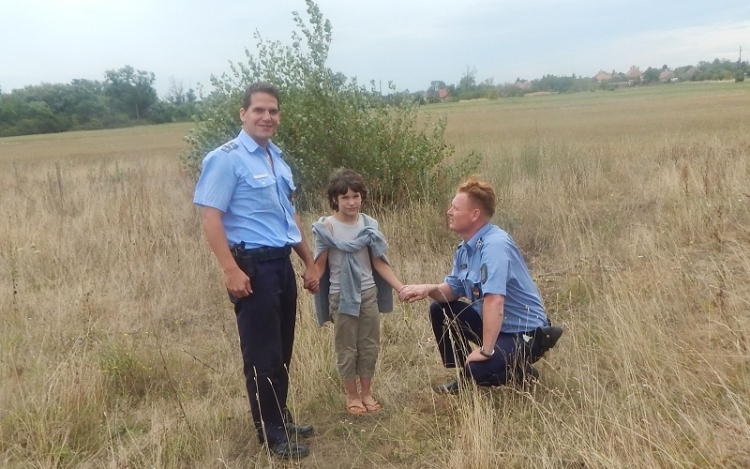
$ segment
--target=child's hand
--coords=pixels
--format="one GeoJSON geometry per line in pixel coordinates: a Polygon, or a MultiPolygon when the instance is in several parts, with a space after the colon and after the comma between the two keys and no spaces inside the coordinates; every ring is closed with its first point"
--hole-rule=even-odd
{"type": "Polygon", "coordinates": [[[399,297],[400,301],[413,302],[421,300],[427,297],[429,293],[430,289],[430,285],[406,285],[399,293],[399,297]]]}
{"type": "Polygon", "coordinates": [[[303,280],[303,285],[310,293],[315,294],[319,291],[319,281],[316,268],[314,264],[313,265],[305,269],[305,271],[300,275],[303,280]]]}
{"type": "Polygon", "coordinates": [[[416,288],[419,286],[409,285],[405,285],[398,291],[399,297],[400,302],[410,302],[418,300],[419,293],[416,288]]]}
{"type": "Polygon", "coordinates": [[[404,285],[397,291],[398,295],[399,301],[403,302],[407,300],[410,293],[409,287],[408,285],[404,285]]]}

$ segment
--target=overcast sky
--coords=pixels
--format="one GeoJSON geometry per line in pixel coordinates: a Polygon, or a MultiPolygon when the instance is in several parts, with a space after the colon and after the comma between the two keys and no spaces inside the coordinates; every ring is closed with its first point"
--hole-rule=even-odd
{"type": "MultiPolygon", "coordinates": [[[[393,81],[399,90],[425,90],[433,79],[456,84],[468,68],[475,68],[477,81],[493,78],[496,84],[515,81],[516,77],[534,79],[546,74],[592,76],[601,70],[627,71],[630,66],[678,67],[716,58],[736,60],[743,45],[743,60],[750,58],[750,1],[746,0],[476,0],[381,0],[369,2],[353,0],[317,0],[323,15],[332,22],[333,37],[328,64],[333,70],[358,79],[360,83],[393,81]]],[[[243,60],[245,47],[255,50],[254,30],[266,37],[289,44],[294,25],[292,11],[306,15],[304,0],[1,0],[0,5],[0,86],[3,92],[41,83],[67,83],[76,78],[103,80],[105,70],[130,66],[156,73],[156,88],[163,97],[173,80],[186,88],[209,85],[209,76],[229,71],[228,62],[243,60]]]]}

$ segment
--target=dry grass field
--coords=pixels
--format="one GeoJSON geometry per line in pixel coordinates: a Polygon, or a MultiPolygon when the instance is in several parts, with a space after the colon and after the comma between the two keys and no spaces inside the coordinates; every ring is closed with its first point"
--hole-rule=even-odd
{"type": "MultiPolygon", "coordinates": [[[[567,328],[557,347],[540,362],[541,380],[534,388],[477,389],[457,396],[434,395],[429,386],[452,377],[441,367],[426,315],[427,302],[399,306],[383,320],[383,348],[373,389],[386,408],[382,413],[357,418],[346,413],[332,353],[332,329],[315,326],[310,295],[302,292],[290,400],[299,421],[316,424],[316,435],[309,440],[312,456],[295,465],[270,458],[254,439],[243,382],[236,327],[219,270],[203,238],[192,199],[193,182],[180,171],[178,157],[190,126],[177,125],[0,139],[0,468],[236,468],[297,466],[312,468],[750,468],[750,84],[685,85],[432,106],[429,113],[449,115],[447,138],[461,152],[476,149],[486,156],[481,175],[497,185],[500,200],[495,222],[511,233],[524,252],[553,321],[567,328]]],[[[413,207],[410,212],[378,214],[395,271],[407,283],[438,281],[448,272],[457,238],[445,231],[441,207],[413,207]]],[[[305,214],[307,223],[322,214],[305,214]]]]}

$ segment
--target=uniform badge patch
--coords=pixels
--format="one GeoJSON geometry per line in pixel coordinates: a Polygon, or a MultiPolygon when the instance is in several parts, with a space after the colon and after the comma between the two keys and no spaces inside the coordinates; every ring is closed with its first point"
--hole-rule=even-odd
{"type": "Polygon", "coordinates": [[[221,147],[221,149],[225,152],[229,152],[234,149],[238,148],[238,144],[234,142],[231,142],[221,147]]]}
{"type": "Polygon", "coordinates": [[[476,301],[482,298],[482,292],[481,288],[479,284],[474,284],[473,288],[472,289],[472,296],[474,301],[476,301]]]}
{"type": "Polygon", "coordinates": [[[460,269],[464,270],[468,267],[466,263],[462,263],[460,266],[460,269]]]}
{"type": "Polygon", "coordinates": [[[480,268],[480,279],[482,284],[484,284],[486,282],[487,278],[487,266],[486,264],[482,264],[480,268]]]}

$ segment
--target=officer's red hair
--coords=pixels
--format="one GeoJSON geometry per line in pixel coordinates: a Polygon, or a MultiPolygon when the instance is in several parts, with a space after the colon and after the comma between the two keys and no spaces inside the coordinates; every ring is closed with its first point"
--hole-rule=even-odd
{"type": "Polygon", "coordinates": [[[488,183],[480,181],[472,177],[459,186],[457,190],[458,193],[466,193],[473,202],[478,206],[482,213],[490,218],[494,215],[496,206],[496,194],[494,188],[488,183]]]}

